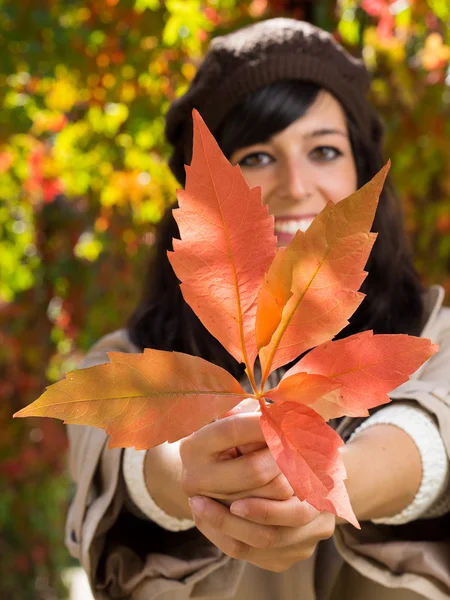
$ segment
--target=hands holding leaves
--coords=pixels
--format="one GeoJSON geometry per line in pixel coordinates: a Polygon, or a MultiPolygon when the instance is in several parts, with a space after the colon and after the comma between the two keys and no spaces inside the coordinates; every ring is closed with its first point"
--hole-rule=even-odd
{"type": "Polygon", "coordinates": [[[274,511],[266,514],[261,513],[262,522],[239,517],[234,514],[224,506],[208,498],[194,498],[191,505],[197,528],[212,542],[228,556],[247,561],[261,568],[280,573],[295,564],[312,556],[319,541],[332,537],[335,526],[335,515],[326,512],[320,513],[307,503],[302,503],[294,495],[291,500],[281,501],[272,501],[274,511]],[[200,507],[194,502],[200,500],[200,507]]]}
{"type": "MultiPolygon", "coordinates": [[[[309,558],[320,540],[330,537],[334,532],[335,516],[329,513],[321,513],[306,502],[301,502],[293,493],[293,489],[277,465],[265,442],[260,423],[260,414],[253,412],[242,412],[205,426],[180,442],[180,452],[182,463],[182,485],[185,492],[190,498],[190,504],[197,528],[213,543],[227,555],[245,560],[262,568],[273,571],[283,571],[301,560],[309,558]]],[[[251,411],[250,403],[245,401],[241,405],[251,411]]]]}

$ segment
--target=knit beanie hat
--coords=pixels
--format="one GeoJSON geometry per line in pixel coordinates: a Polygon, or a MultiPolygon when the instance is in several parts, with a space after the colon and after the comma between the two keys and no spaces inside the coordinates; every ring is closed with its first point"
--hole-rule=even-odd
{"type": "Polygon", "coordinates": [[[327,90],[339,101],[366,139],[376,145],[380,144],[383,132],[383,128],[379,118],[366,98],[370,83],[370,78],[362,60],[354,58],[325,31],[309,23],[287,18],[276,18],[257,23],[212,40],[208,51],[187,92],[172,103],[166,115],[165,135],[174,148],[168,164],[179,182],[184,182],[184,164],[190,164],[192,152],[192,108],[197,109],[214,135],[222,121],[233,107],[242,102],[249,93],[267,85],[282,80],[302,80],[314,83],[327,90]]]}

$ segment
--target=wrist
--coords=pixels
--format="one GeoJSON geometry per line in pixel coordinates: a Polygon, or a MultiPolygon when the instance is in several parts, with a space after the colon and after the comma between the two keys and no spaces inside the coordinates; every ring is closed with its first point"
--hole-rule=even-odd
{"type": "Polygon", "coordinates": [[[387,517],[397,514],[412,502],[420,486],[422,475],[422,467],[419,451],[410,436],[398,427],[387,424],[378,424],[364,431],[342,449],[341,453],[347,472],[346,487],[357,519],[361,521],[387,517]]]}
{"type": "Polygon", "coordinates": [[[179,454],[179,441],[172,444],[166,443],[156,447],[147,450],[144,462],[144,476],[145,484],[150,495],[156,504],[163,512],[172,517],[179,519],[192,519],[192,514],[189,504],[188,497],[183,490],[181,484],[181,478],[182,466],[179,454]]]}

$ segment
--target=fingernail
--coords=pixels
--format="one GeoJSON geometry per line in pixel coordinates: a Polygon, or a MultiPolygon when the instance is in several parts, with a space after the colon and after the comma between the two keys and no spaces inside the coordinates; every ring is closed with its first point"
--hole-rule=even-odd
{"type": "Polygon", "coordinates": [[[238,516],[243,517],[247,516],[248,512],[248,509],[246,503],[237,501],[232,504],[230,508],[230,512],[238,516]]]}
{"type": "Polygon", "coordinates": [[[199,515],[203,513],[205,505],[205,501],[204,498],[200,497],[191,497],[193,498],[189,498],[189,502],[191,510],[195,513],[199,515]]]}

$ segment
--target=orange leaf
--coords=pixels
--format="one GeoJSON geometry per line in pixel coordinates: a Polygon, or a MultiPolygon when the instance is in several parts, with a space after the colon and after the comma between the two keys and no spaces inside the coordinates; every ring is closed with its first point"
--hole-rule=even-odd
{"type": "Polygon", "coordinates": [[[265,398],[269,399],[275,402],[284,402],[288,401],[308,405],[315,403],[318,399],[340,387],[340,383],[322,375],[309,374],[305,372],[298,372],[290,377],[284,377],[276,387],[264,393],[265,398]]]}
{"type": "Polygon", "coordinates": [[[194,146],[191,166],[186,168],[186,190],[178,192],[179,208],[173,211],[180,231],[181,240],[174,240],[174,252],[169,254],[170,261],[177,276],[180,280],[183,296],[204,325],[239,362],[243,362],[251,369],[257,354],[255,335],[255,323],[258,291],[264,276],[276,253],[276,238],[274,234],[273,217],[269,216],[267,207],[261,201],[260,188],[250,189],[240,171],[239,166],[232,166],[226,159],[198,113],[194,110],[194,146]]]}
{"type": "Polygon", "coordinates": [[[344,483],[346,476],[345,467],[338,449],[345,444],[337,433],[313,410],[301,404],[290,402],[283,402],[263,408],[261,420],[262,430],[268,446],[280,469],[284,474],[300,500],[306,501],[320,511],[328,511],[345,519],[359,529],[359,524],[353,512],[344,483]]]}
{"type": "Polygon", "coordinates": [[[326,420],[343,416],[367,416],[370,408],[389,402],[387,394],[409,379],[410,375],[414,372],[429,358],[438,351],[438,346],[427,339],[401,334],[385,334],[373,335],[373,331],[366,331],[346,338],[322,344],[311,351],[286,373],[279,386],[293,378],[306,373],[322,375],[342,385],[338,389],[326,394],[316,402],[309,406],[315,410],[326,420]]]}
{"type": "Polygon", "coordinates": [[[258,350],[268,345],[274,333],[281,321],[283,310],[287,302],[292,295],[291,289],[292,283],[292,274],[295,262],[299,258],[290,245],[288,248],[282,247],[278,249],[274,259],[261,285],[258,298],[256,322],[256,338],[258,350]]]}
{"type": "MultiPolygon", "coordinates": [[[[331,511],[358,526],[344,484],[346,472],[338,450],[344,443],[322,417],[367,414],[368,408],[387,401],[386,393],[406,380],[407,376],[438,349],[427,341],[401,336],[374,336],[369,331],[338,342],[328,342],[343,328],[364,297],[357,292],[366,275],[364,268],[376,236],[370,232],[378,200],[388,169],[389,163],[367,185],[338,204],[329,203],[305,233],[299,231],[290,245],[277,251],[272,219],[262,202],[259,188],[250,190],[238,167],[228,163],[198,113],[194,111],[194,142],[192,166],[188,167],[186,190],[178,193],[180,208],[174,211],[181,235],[169,257],[185,299],[209,331],[238,361],[243,362],[261,409],[262,428],[268,445],[299,498],[308,501],[319,510],[331,511]],[[287,374],[276,388],[263,392],[270,372],[318,345],[287,374]],[[263,379],[258,393],[252,367],[259,350],[263,379]],[[268,407],[264,398],[276,401],[268,407]]],[[[72,423],[102,427],[110,436],[110,447],[146,448],[185,437],[215,419],[227,414],[249,395],[227,371],[200,358],[179,353],[145,349],[143,354],[108,353],[110,363],[69,373],[66,379],[49,387],[38,400],[14,416],[51,416],[72,423]]],[[[245,447],[230,450],[230,456],[251,450],[245,447]]]]}
{"type": "Polygon", "coordinates": [[[256,325],[264,382],[273,370],[291,361],[307,350],[330,339],[348,324],[348,320],[363,299],[363,295],[357,292],[366,275],[364,267],[376,237],[370,230],[381,190],[389,168],[389,162],[367,185],[335,205],[329,203],[313,222],[306,232],[299,231],[292,242],[283,252],[278,254],[263,282],[258,304],[256,325]],[[274,318],[274,304],[278,307],[274,318]]]}
{"type": "Polygon", "coordinates": [[[112,362],[69,373],[64,380],[48,387],[40,398],[14,415],[18,417],[44,416],[62,419],[67,423],[96,426],[104,429],[110,436],[109,447],[135,447],[139,449],[146,449],[167,441],[171,442],[187,436],[227,412],[248,396],[237,381],[225,370],[200,358],[180,353],[146,349],[143,354],[131,354],[116,352],[107,353],[112,362]]]}

